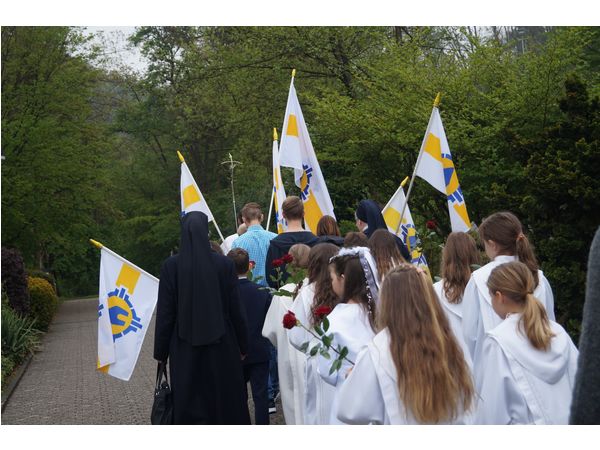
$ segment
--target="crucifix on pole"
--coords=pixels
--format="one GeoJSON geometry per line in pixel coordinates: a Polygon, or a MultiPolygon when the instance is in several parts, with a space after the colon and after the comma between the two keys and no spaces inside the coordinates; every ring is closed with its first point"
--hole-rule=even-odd
{"type": "Polygon", "coordinates": [[[229,159],[220,163],[224,165],[229,165],[232,195],[232,199],[234,216],[234,229],[237,229],[238,224],[237,221],[237,214],[235,198],[234,187],[234,171],[235,167],[239,165],[244,165],[239,161],[234,161],[230,152],[229,155],[229,159]]]}

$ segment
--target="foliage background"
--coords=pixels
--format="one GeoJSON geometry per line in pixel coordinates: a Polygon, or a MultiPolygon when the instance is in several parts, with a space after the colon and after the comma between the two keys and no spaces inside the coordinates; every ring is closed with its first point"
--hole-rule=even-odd
{"type": "MultiPolygon", "coordinates": [[[[2,155],[2,246],[19,248],[28,267],[52,272],[61,295],[83,295],[97,291],[98,253],[86,240],[93,237],[155,275],[161,263],[177,245],[179,230],[179,163],[175,151],[181,149],[225,236],[234,231],[229,174],[223,163],[229,153],[244,164],[236,168],[235,184],[238,209],[249,200],[266,206],[270,198],[272,128],[282,125],[292,67],[297,69],[296,86],[307,124],[343,231],[349,231],[357,201],[368,197],[385,204],[404,177],[412,172],[436,92],[442,92],[441,114],[471,218],[477,224],[493,211],[510,210],[519,215],[537,249],[538,257],[555,293],[558,320],[577,338],[581,317],[588,249],[600,219],[599,79],[600,37],[599,28],[565,27],[139,27],[131,40],[151,63],[143,76],[124,68],[103,70],[103,49],[92,46],[77,27],[2,27],[2,155]]],[[[436,220],[440,239],[450,231],[445,199],[420,179],[415,182],[410,208],[425,241],[425,220],[436,220]]],[[[434,274],[439,272],[439,245],[427,245],[434,254],[428,255],[434,274]]],[[[296,192],[290,171],[283,170],[288,193],[296,192]]]]}

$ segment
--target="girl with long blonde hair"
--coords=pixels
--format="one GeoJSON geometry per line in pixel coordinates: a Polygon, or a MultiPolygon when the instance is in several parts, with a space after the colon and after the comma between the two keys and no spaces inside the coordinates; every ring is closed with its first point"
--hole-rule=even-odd
{"type": "Polygon", "coordinates": [[[525,264],[529,270],[534,281],[534,295],[543,304],[550,319],[554,321],[554,301],[552,291],[547,279],[539,268],[533,248],[524,232],[520,221],[515,215],[509,212],[497,212],[486,218],[479,227],[479,235],[491,262],[473,272],[470,280],[465,289],[462,302],[463,308],[462,328],[464,337],[475,367],[477,367],[485,334],[499,324],[501,320],[493,309],[487,283],[488,278],[492,270],[499,265],[508,262],[519,261],[525,264]]]}
{"type": "Polygon", "coordinates": [[[477,389],[482,399],[477,421],[484,424],[568,424],[569,414],[577,367],[578,351],[568,335],[560,325],[550,320],[544,307],[533,294],[535,282],[529,267],[520,262],[508,262],[493,269],[487,281],[493,309],[502,322],[487,333],[483,346],[481,363],[476,370],[477,389]]]}
{"type": "Polygon", "coordinates": [[[384,279],[381,289],[378,322],[381,330],[359,355],[355,365],[340,391],[338,417],[345,424],[456,424],[471,423],[475,400],[473,383],[470,372],[462,351],[450,328],[448,321],[436,296],[428,276],[421,270],[409,264],[404,264],[392,269],[384,279]]]}

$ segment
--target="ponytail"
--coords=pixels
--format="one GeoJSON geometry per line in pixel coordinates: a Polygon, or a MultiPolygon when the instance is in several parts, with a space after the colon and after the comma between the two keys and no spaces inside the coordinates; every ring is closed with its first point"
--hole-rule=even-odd
{"type": "Polygon", "coordinates": [[[519,261],[526,265],[531,272],[534,282],[534,286],[539,285],[538,264],[536,258],[531,245],[528,239],[525,235],[521,233],[516,240],[516,253],[519,261]]]}
{"type": "Polygon", "coordinates": [[[533,295],[534,281],[531,271],[523,262],[515,261],[499,265],[493,269],[488,279],[487,284],[491,292],[499,292],[515,303],[523,306],[523,312],[519,322],[519,326],[534,348],[544,351],[548,350],[553,334],[545,308],[533,295]]]}
{"type": "Polygon", "coordinates": [[[531,293],[527,293],[525,300],[525,307],[522,315],[519,324],[523,329],[528,339],[534,348],[545,351],[549,348],[552,337],[555,336],[551,329],[548,317],[544,307],[531,293]]]}

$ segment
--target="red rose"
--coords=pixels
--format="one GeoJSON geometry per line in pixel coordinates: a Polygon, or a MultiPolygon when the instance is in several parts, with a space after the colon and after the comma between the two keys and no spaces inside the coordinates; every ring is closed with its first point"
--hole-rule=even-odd
{"type": "Polygon", "coordinates": [[[274,259],[272,262],[272,266],[276,268],[282,266],[284,263],[283,259],[274,259]]]}
{"type": "Polygon", "coordinates": [[[435,230],[437,228],[437,224],[434,220],[430,220],[426,222],[426,227],[431,230],[435,230]]]}
{"type": "Polygon", "coordinates": [[[287,329],[291,329],[293,328],[297,325],[297,321],[296,317],[294,313],[288,310],[288,312],[284,315],[283,320],[283,327],[287,329]]]}
{"type": "Polygon", "coordinates": [[[332,310],[332,308],[328,306],[320,306],[316,308],[314,312],[314,316],[318,319],[320,319],[329,314],[332,310]]]}
{"type": "Polygon", "coordinates": [[[251,260],[249,262],[249,267],[251,270],[254,269],[255,265],[256,265],[255,261],[251,260]]]}
{"type": "Polygon", "coordinates": [[[282,258],[283,262],[285,263],[289,263],[293,261],[293,256],[289,254],[285,254],[282,258]]]}

